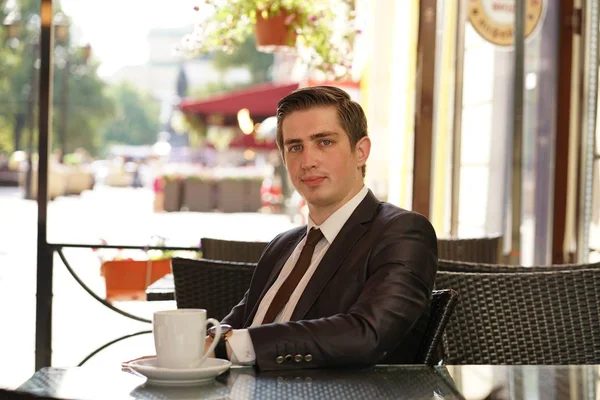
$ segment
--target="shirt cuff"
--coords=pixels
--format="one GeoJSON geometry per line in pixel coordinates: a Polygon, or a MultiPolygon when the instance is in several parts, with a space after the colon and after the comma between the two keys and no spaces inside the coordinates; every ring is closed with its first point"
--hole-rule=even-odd
{"type": "Polygon", "coordinates": [[[231,352],[230,360],[233,364],[250,366],[255,365],[256,357],[251,337],[247,329],[240,329],[238,330],[233,330],[231,335],[227,340],[226,344],[228,348],[228,353],[231,352]]]}

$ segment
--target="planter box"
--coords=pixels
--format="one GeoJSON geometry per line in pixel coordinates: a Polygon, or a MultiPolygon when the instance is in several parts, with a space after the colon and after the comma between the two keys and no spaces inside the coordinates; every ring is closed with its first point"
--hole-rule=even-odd
{"type": "Polygon", "coordinates": [[[258,180],[250,179],[245,182],[245,192],[244,197],[245,201],[244,206],[244,211],[249,212],[255,212],[259,211],[262,206],[261,192],[262,180],[258,180]]]}
{"type": "Polygon", "coordinates": [[[101,270],[105,280],[106,290],[106,300],[110,301],[121,300],[145,300],[146,296],[145,291],[148,286],[169,273],[171,273],[171,259],[163,259],[161,260],[146,261],[126,260],[116,260],[104,262],[102,265],[101,270]]]}
{"type": "Polygon", "coordinates": [[[182,184],[179,180],[174,180],[172,181],[167,181],[164,186],[164,201],[163,205],[166,212],[176,212],[181,210],[182,202],[182,198],[181,194],[182,184]]]}
{"type": "Polygon", "coordinates": [[[218,182],[218,209],[223,212],[227,213],[238,212],[242,212],[244,207],[243,206],[245,201],[244,196],[244,188],[245,184],[243,180],[223,179],[218,182]]]}
{"type": "Polygon", "coordinates": [[[215,187],[214,183],[210,181],[206,181],[186,179],[184,183],[183,207],[187,207],[188,211],[199,212],[212,212],[215,208],[215,187]]]}
{"type": "Polygon", "coordinates": [[[81,168],[77,167],[71,167],[68,172],[67,177],[67,181],[66,194],[75,195],[79,195],[84,191],[93,189],[94,179],[92,173],[81,168]]]}
{"type": "MultiPolygon", "coordinates": [[[[49,168],[48,179],[48,196],[52,201],[59,196],[62,196],[66,194],[67,186],[68,172],[66,167],[53,165],[49,168]]],[[[32,170],[31,183],[31,193],[32,199],[37,199],[38,179],[37,167],[32,170]]],[[[20,171],[20,180],[19,184],[24,190],[26,185],[26,171],[20,171]]]]}
{"type": "Polygon", "coordinates": [[[223,179],[218,182],[218,209],[224,212],[257,212],[261,207],[261,200],[260,189],[262,184],[262,180],[250,179],[223,179]]]}

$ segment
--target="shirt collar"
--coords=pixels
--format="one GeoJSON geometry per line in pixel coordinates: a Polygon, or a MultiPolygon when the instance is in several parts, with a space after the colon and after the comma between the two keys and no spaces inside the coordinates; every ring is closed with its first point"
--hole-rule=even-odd
{"type": "Polygon", "coordinates": [[[319,226],[316,225],[309,216],[309,220],[307,226],[307,233],[314,227],[321,230],[328,243],[331,244],[349,218],[368,193],[368,189],[364,184],[362,189],[351,199],[345,204],[337,210],[330,216],[319,226]]]}

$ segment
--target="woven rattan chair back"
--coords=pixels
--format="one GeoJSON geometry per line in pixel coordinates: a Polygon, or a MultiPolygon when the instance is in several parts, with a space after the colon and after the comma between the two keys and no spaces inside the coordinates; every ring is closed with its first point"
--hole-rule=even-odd
{"type": "Polygon", "coordinates": [[[256,264],[252,263],[239,263],[216,260],[173,258],[172,265],[175,287],[175,297],[178,308],[199,308],[206,309],[209,317],[221,320],[230,312],[232,308],[240,302],[248,289],[256,264]]]}
{"type": "Polygon", "coordinates": [[[437,271],[436,288],[452,288],[458,292],[460,299],[445,330],[443,342],[444,362],[450,364],[600,364],[600,268],[587,269],[559,270],[551,272],[496,273],[470,273],[437,271]]]}
{"type": "Polygon", "coordinates": [[[442,341],[443,333],[458,300],[458,293],[450,289],[432,291],[432,297],[430,315],[428,326],[415,362],[417,364],[437,365],[443,358],[442,345],[442,341]]]}
{"type": "Polygon", "coordinates": [[[263,251],[268,243],[266,242],[251,242],[226,240],[211,238],[201,238],[202,257],[207,259],[251,263],[257,263],[261,256],[263,251]]]}
{"type": "Polygon", "coordinates": [[[500,262],[502,251],[502,236],[490,236],[481,238],[452,238],[444,239],[438,238],[438,258],[446,260],[461,261],[496,264],[500,262]]]}
{"type": "Polygon", "coordinates": [[[600,269],[600,263],[588,264],[562,264],[550,265],[528,266],[520,266],[501,264],[492,264],[474,263],[459,261],[455,261],[439,259],[438,262],[438,271],[454,272],[481,273],[521,273],[544,272],[552,272],[562,270],[593,269],[597,268],[600,269]]]}

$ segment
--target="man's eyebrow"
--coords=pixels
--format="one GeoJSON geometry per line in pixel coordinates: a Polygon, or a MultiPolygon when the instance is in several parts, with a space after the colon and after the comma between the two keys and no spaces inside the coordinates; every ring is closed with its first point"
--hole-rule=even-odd
{"type": "MultiPolygon", "coordinates": [[[[324,138],[329,137],[338,136],[340,135],[336,132],[332,131],[325,131],[317,133],[316,133],[309,136],[309,139],[314,141],[315,140],[324,138]]],[[[296,138],[285,140],[284,145],[301,144],[303,140],[296,138]]]]}
{"type": "Polygon", "coordinates": [[[309,138],[312,140],[318,139],[326,137],[336,136],[340,135],[336,132],[332,131],[324,131],[312,135],[311,134],[309,138]]]}
{"type": "Polygon", "coordinates": [[[300,139],[295,138],[293,139],[289,139],[284,142],[285,145],[296,144],[302,143],[302,140],[300,139]]]}

